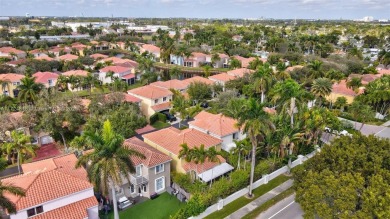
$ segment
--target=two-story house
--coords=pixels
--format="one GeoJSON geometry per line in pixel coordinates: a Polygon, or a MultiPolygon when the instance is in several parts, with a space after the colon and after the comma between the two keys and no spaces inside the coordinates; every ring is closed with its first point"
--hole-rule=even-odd
{"type": "Polygon", "coordinates": [[[192,128],[181,130],[172,127],[163,129],[142,135],[144,142],[148,144],[172,158],[172,169],[180,173],[189,173],[206,183],[227,173],[234,169],[232,166],[227,163],[223,157],[218,156],[220,162],[211,162],[207,160],[201,164],[197,164],[193,162],[186,162],[184,158],[179,158],[179,153],[182,148],[181,145],[186,143],[189,148],[200,147],[202,144],[206,150],[214,147],[218,152],[221,148],[222,140],[219,139],[205,133],[192,128]]]}
{"type": "Polygon", "coordinates": [[[26,52],[25,52],[21,50],[16,49],[12,47],[0,47],[0,57],[4,57],[9,58],[12,60],[26,59],[24,58],[26,58],[26,52]]]}
{"type": "Polygon", "coordinates": [[[37,73],[33,74],[33,77],[35,77],[35,82],[43,84],[46,88],[50,88],[55,86],[57,82],[57,80],[59,76],[58,74],[51,72],[35,72],[37,73]]]}
{"type": "Polygon", "coordinates": [[[230,75],[226,73],[222,73],[214,75],[213,75],[208,78],[216,84],[218,84],[222,86],[224,91],[225,89],[225,85],[228,81],[237,79],[238,77],[231,75],[230,75]]]}
{"type": "Polygon", "coordinates": [[[142,100],[141,105],[141,110],[144,115],[148,118],[152,115],[157,112],[160,112],[171,109],[171,101],[173,97],[173,93],[169,90],[151,85],[148,85],[137,88],[128,91],[128,94],[132,95],[142,100]]]}
{"type": "Polygon", "coordinates": [[[3,184],[11,184],[25,189],[25,197],[20,197],[7,193],[3,194],[15,204],[17,213],[9,215],[11,219],[25,219],[29,218],[36,219],[60,219],[73,219],[77,218],[82,219],[98,219],[98,202],[94,195],[93,185],[88,180],[87,173],[83,167],[76,169],[75,166],[77,159],[74,154],[70,154],[30,163],[22,164],[23,174],[17,176],[6,178],[1,180],[3,184]]]}
{"type": "Polygon", "coordinates": [[[59,57],[60,55],[64,53],[65,54],[69,54],[71,51],[71,49],[67,47],[64,47],[56,46],[51,48],[47,51],[50,53],[54,54],[55,57],[59,57]]]}
{"type": "Polygon", "coordinates": [[[184,66],[187,67],[199,67],[202,65],[200,64],[206,63],[206,59],[208,55],[203,53],[197,52],[193,52],[190,57],[188,57],[184,58],[184,66]]]}
{"type": "Polygon", "coordinates": [[[137,138],[133,137],[124,141],[124,147],[134,150],[144,155],[146,158],[142,158],[134,156],[130,157],[132,162],[135,166],[136,172],[134,173],[129,173],[130,182],[126,179],[123,180],[123,185],[116,189],[117,190],[116,197],[124,196],[128,197],[132,197],[141,196],[150,198],[151,195],[155,194],[159,194],[165,192],[167,187],[169,187],[171,182],[170,177],[170,163],[172,159],[166,155],[137,138]]]}
{"type": "Polygon", "coordinates": [[[238,121],[232,118],[225,116],[221,114],[213,114],[203,111],[194,117],[194,121],[189,122],[189,128],[192,128],[210,135],[218,139],[222,140],[222,149],[229,152],[232,148],[236,147],[234,140],[243,140],[246,136],[237,126],[238,121]]]}
{"type": "Polygon", "coordinates": [[[19,74],[9,73],[7,74],[0,74],[1,90],[1,94],[7,96],[13,97],[18,97],[18,95],[19,91],[18,86],[21,85],[21,79],[22,79],[26,76],[19,74]]]}
{"type": "MultiPolygon", "coordinates": [[[[73,78],[87,77],[89,73],[90,72],[88,72],[84,70],[73,70],[69,71],[62,73],[62,76],[67,77],[75,77],[73,78]]],[[[80,91],[86,89],[83,87],[79,85],[81,84],[77,82],[73,84],[72,83],[68,83],[67,85],[69,90],[73,92],[74,91],[80,91]]]]}
{"type": "Polygon", "coordinates": [[[216,68],[228,68],[229,66],[230,59],[228,55],[220,53],[217,55],[219,56],[219,60],[212,60],[212,56],[209,56],[206,61],[210,63],[213,63],[213,67],[216,68]]]}
{"type": "Polygon", "coordinates": [[[188,83],[182,80],[172,79],[173,80],[163,81],[157,81],[150,84],[150,85],[158,87],[165,89],[173,89],[179,91],[183,93],[187,89],[188,85],[188,83]]]}
{"type": "Polygon", "coordinates": [[[97,53],[93,54],[89,56],[95,60],[98,60],[108,58],[108,56],[103,54],[97,53]]]}
{"type": "Polygon", "coordinates": [[[99,70],[98,77],[100,81],[102,81],[103,84],[112,83],[114,77],[118,78],[124,81],[128,84],[130,85],[135,83],[135,74],[132,73],[132,69],[127,67],[119,66],[107,66],[99,70]],[[109,76],[109,73],[112,73],[112,76],[109,76]]]}
{"type": "Polygon", "coordinates": [[[149,52],[151,54],[153,54],[154,58],[153,58],[155,62],[160,62],[160,48],[154,45],[150,44],[142,44],[144,45],[140,45],[140,53],[149,52]]]}
{"type": "Polygon", "coordinates": [[[29,51],[29,55],[30,54],[34,56],[34,58],[43,57],[48,57],[48,55],[47,55],[45,50],[41,49],[36,49],[29,51]]]}

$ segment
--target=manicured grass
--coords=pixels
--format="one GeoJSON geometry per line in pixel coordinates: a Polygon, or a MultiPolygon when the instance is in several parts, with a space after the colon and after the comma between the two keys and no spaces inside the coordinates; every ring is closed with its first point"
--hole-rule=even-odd
{"type": "MultiPolygon", "coordinates": [[[[185,204],[180,202],[177,198],[167,193],[163,193],[153,200],[149,200],[139,204],[136,204],[135,206],[119,212],[119,217],[122,219],[134,218],[135,219],[165,219],[170,217],[170,215],[173,215],[185,204]]],[[[114,219],[113,212],[107,215],[100,215],[100,219],[114,219]]]]}
{"type": "Polygon", "coordinates": [[[157,121],[153,124],[152,125],[153,127],[157,129],[162,129],[170,126],[170,124],[164,122],[158,121],[157,121]]]}
{"type": "Polygon", "coordinates": [[[253,190],[253,194],[256,196],[252,199],[249,199],[245,197],[244,196],[239,198],[225,206],[222,210],[218,211],[215,212],[204,218],[209,219],[215,219],[224,218],[228,216],[255,199],[268,192],[286,181],[292,177],[281,175],[268,182],[268,184],[265,184],[253,190]]]}
{"type": "Polygon", "coordinates": [[[295,192],[293,188],[290,188],[285,191],[274,197],[273,199],[269,200],[262,205],[255,209],[241,219],[253,219],[257,217],[260,214],[265,211],[269,208],[276,204],[278,202],[284,199],[289,196],[295,192]]]}
{"type": "Polygon", "coordinates": [[[136,83],[129,86],[128,89],[129,90],[143,86],[143,84],[141,82],[137,81],[136,83]]]}

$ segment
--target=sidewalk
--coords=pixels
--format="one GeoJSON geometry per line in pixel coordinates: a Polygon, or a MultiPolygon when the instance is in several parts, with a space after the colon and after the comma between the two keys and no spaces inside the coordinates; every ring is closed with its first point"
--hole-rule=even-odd
{"type": "Polygon", "coordinates": [[[232,214],[224,218],[227,219],[239,219],[243,217],[253,210],[254,209],[260,206],[266,202],[267,201],[273,198],[282,192],[286,190],[291,187],[292,187],[293,183],[293,179],[292,181],[291,179],[276,187],[270,191],[251,202],[238,210],[232,214]]]}

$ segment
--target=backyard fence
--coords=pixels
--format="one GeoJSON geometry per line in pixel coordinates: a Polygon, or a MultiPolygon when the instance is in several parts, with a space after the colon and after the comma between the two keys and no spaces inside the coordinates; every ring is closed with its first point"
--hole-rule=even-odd
{"type": "MultiPolygon", "coordinates": [[[[248,188],[244,188],[223,199],[219,200],[216,204],[212,205],[209,207],[203,212],[200,215],[189,218],[191,219],[200,219],[205,217],[219,210],[223,209],[224,206],[243,196],[248,193],[248,188]]],[[[253,183],[253,189],[257,188],[262,185],[266,184],[271,180],[279,176],[288,172],[289,168],[288,166],[284,166],[279,169],[269,174],[263,175],[262,178],[257,181],[253,183]]],[[[297,166],[302,164],[307,160],[313,157],[320,149],[316,149],[316,150],[305,156],[301,155],[298,155],[298,158],[294,161],[292,163],[290,168],[293,168],[297,166]]]]}

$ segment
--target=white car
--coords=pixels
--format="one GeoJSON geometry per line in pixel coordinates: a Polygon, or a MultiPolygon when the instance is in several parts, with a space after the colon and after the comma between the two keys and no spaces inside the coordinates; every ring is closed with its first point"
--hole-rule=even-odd
{"type": "Polygon", "coordinates": [[[325,127],[324,131],[328,133],[330,133],[341,136],[347,136],[352,137],[352,133],[351,135],[348,131],[344,130],[340,131],[330,129],[329,127],[325,127]]]}
{"type": "Polygon", "coordinates": [[[124,196],[123,196],[119,198],[118,201],[118,207],[121,211],[122,210],[131,205],[132,205],[132,201],[131,203],[128,198],[124,196]]]}

